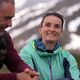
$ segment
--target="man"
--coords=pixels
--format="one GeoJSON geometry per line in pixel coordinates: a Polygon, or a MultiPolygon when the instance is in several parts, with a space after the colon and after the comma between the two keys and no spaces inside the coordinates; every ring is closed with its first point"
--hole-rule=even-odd
{"type": "Polygon", "coordinates": [[[30,69],[28,65],[27,65],[22,61],[18,55],[17,51],[14,49],[14,46],[10,36],[8,32],[4,30],[8,27],[11,27],[12,25],[12,18],[14,17],[15,13],[14,0],[0,0],[0,70],[3,66],[4,63],[10,71],[14,73],[7,73],[3,74],[5,73],[0,73],[0,80],[38,80],[38,73],[34,71],[30,70],[28,69],[30,69]]]}

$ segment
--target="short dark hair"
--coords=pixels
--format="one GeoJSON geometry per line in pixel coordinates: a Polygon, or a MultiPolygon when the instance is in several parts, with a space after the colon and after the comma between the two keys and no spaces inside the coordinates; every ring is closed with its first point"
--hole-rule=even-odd
{"type": "Polygon", "coordinates": [[[45,18],[45,17],[50,16],[50,15],[55,16],[61,19],[62,23],[62,27],[63,29],[64,21],[64,17],[60,14],[57,12],[48,12],[46,13],[45,13],[41,22],[41,26],[42,26],[43,22],[45,18]]]}
{"type": "Polygon", "coordinates": [[[4,2],[12,2],[10,3],[15,4],[15,0],[0,0],[0,5],[4,2]]]}

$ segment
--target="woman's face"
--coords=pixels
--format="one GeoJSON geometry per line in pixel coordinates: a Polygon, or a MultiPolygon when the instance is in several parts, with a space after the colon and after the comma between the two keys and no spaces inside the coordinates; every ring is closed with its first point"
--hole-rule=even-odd
{"type": "Polygon", "coordinates": [[[39,31],[41,35],[43,43],[44,42],[48,41],[51,42],[56,42],[59,38],[63,31],[62,28],[62,23],[61,19],[55,16],[51,16],[53,15],[45,17],[41,27],[40,27],[39,31]]]}

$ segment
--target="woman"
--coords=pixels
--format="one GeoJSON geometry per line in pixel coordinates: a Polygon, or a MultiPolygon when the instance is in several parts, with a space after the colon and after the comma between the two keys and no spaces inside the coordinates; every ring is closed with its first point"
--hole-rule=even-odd
{"type": "Polygon", "coordinates": [[[20,56],[26,64],[27,64],[33,69],[39,72],[40,74],[40,80],[80,80],[79,76],[79,72],[76,61],[72,55],[67,51],[64,50],[61,46],[58,40],[59,40],[59,39],[63,32],[63,29],[64,19],[62,15],[58,13],[46,13],[42,20],[41,24],[40,25],[39,32],[41,36],[41,38],[37,39],[32,41],[21,50],[20,55],[20,56]]]}

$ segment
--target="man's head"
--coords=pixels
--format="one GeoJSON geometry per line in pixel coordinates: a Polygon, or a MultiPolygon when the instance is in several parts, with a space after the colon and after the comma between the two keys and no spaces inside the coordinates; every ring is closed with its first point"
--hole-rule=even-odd
{"type": "Polygon", "coordinates": [[[4,2],[12,2],[10,3],[15,4],[15,1],[13,0],[0,0],[0,5],[4,2]]]}
{"type": "Polygon", "coordinates": [[[12,25],[12,18],[14,17],[15,13],[15,11],[14,0],[0,0],[0,34],[4,32],[4,31],[7,27],[11,27],[12,25]]]}

